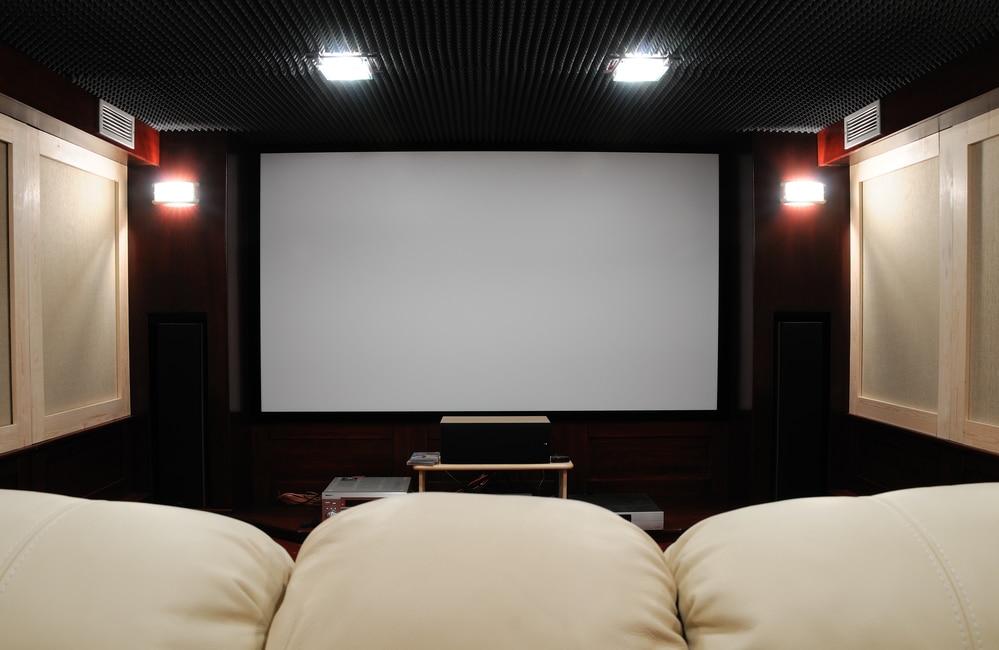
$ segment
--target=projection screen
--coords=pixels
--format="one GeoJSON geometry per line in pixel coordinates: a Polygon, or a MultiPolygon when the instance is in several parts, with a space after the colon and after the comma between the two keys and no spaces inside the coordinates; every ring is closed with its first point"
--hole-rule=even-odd
{"type": "Polygon", "coordinates": [[[261,154],[260,243],[261,407],[263,412],[540,412],[710,410],[716,409],[718,353],[719,198],[718,156],[703,154],[524,152],[365,152],[261,154]]]}

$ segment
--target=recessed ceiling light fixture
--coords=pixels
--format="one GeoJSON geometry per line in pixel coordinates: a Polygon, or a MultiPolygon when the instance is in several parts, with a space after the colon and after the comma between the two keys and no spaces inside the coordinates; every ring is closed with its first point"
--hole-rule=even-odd
{"type": "Polygon", "coordinates": [[[611,58],[606,71],[612,74],[612,80],[620,82],[652,82],[657,81],[666,73],[672,60],[667,56],[654,56],[630,54],[621,57],[611,58]]]}
{"type": "Polygon", "coordinates": [[[336,81],[369,80],[373,78],[373,72],[378,69],[375,58],[371,55],[356,53],[320,53],[318,57],[318,68],[328,81],[336,81]]]}

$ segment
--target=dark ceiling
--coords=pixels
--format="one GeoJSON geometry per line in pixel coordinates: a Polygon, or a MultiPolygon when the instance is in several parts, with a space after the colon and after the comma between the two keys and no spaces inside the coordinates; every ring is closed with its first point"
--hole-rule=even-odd
{"type": "Polygon", "coordinates": [[[999,34],[998,0],[561,0],[452,1],[403,0],[1,0],[0,40],[160,131],[228,131],[265,146],[304,148],[436,148],[679,149],[720,147],[750,132],[815,132],[999,34]],[[603,70],[612,54],[634,51],[670,54],[680,59],[658,84],[626,85],[612,81],[603,70]],[[384,68],[372,81],[333,84],[319,75],[310,54],[345,49],[376,54],[384,68]]]}

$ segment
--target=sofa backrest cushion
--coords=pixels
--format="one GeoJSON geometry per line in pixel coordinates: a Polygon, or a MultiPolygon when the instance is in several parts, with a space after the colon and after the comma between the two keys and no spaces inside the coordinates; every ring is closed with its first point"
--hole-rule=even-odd
{"type": "Polygon", "coordinates": [[[299,552],[284,604],[273,622],[268,649],[360,648],[371,649],[428,648],[436,649],[591,648],[686,648],[676,616],[674,586],[658,546],[644,531],[607,510],[581,501],[526,496],[440,493],[416,493],[365,503],[326,520],[309,535],[299,552]]]}
{"type": "Polygon", "coordinates": [[[263,647],[273,614],[280,603],[293,564],[289,553],[259,530],[243,522],[217,514],[153,504],[88,500],[26,491],[0,490],[0,646],[7,648],[71,648],[75,650],[129,648],[222,648],[239,650],[263,647]]]}
{"type": "Polygon", "coordinates": [[[742,648],[797,649],[876,648],[880,650],[922,648],[999,648],[999,551],[999,484],[974,484],[901,490],[872,497],[826,497],[797,499],[754,506],[718,515],[693,526],[666,551],[667,562],[677,582],[679,611],[690,647],[699,650],[742,648]]]}

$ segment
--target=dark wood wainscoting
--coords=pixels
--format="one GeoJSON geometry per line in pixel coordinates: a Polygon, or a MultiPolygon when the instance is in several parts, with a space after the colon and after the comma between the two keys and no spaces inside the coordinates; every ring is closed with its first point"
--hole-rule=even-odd
{"type": "Polygon", "coordinates": [[[412,451],[428,449],[428,425],[418,422],[338,422],[296,419],[277,423],[260,423],[252,426],[253,450],[253,502],[258,503],[272,501],[285,492],[321,492],[336,476],[410,476],[413,471],[405,464],[412,451]]]}
{"type": "Polygon", "coordinates": [[[843,460],[844,474],[841,481],[845,490],[858,494],[875,494],[883,491],[922,486],[977,482],[999,481],[999,456],[963,445],[848,415],[845,428],[836,444],[842,448],[835,450],[843,460]]]}
{"type": "Polygon", "coordinates": [[[557,448],[563,440],[575,465],[570,484],[571,491],[587,494],[644,492],[657,501],[714,501],[727,499],[728,445],[728,425],[721,421],[686,420],[676,421],[663,420],[644,422],[618,421],[570,424],[563,429],[556,428],[555,441],[557,448]]]}
{"type": "Polygon", "coordinates": [[[134,457],[143,455],[131,431],[130,420],[123,420],[97,428],[59,438],[21,450],[0,455],[0,488],[32,490],[80,497],[110,499],[132,499],[143,498],[147,495],[138,491],[133,474],[136,465],[134,457]]]}
{"type": "MultiPolygon", "coordinates": [[[[658,420],[553,419],[552,453],[569,455],[575,466],[569,474],[569,494],[645,493],[664,507],[724,508],[731,500],[729,492],[728,424],[723,419],[713,420],[672,418],[658,420]]],[[[415,476],[405,462],[413,451],[440,449],[439,421],[417,419],[345,422],[305,418],[253,424],[253,502],[260,505],[272,502],[282,493],[320,492],[336,476],[415,476]]],[[[441,473],[428,475],[428,489],[451,490],[458,488],[461,478],[441,473]]],[[[554,482],[554,475],[538,479],[554,482]]],[[[525,484],[536,479],[527,477],[525,484]]]]}

